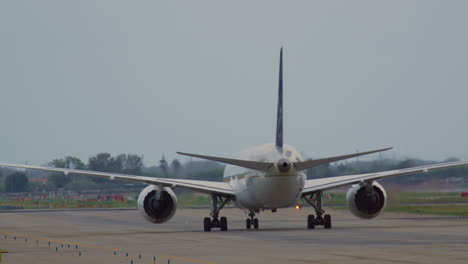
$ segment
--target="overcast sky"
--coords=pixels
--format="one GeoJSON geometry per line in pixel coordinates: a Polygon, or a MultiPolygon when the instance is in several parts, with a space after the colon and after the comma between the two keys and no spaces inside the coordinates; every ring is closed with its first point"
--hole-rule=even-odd
{"type": "Polygon", "coordinates": [[[2,0],[0,7],[0,161],[39,164],[67,155],[77,156],[85,160],[99,152],[143,154],[147,165],[157,162],[163,153],[170,158],[177,157],[176,150],[231,157],[246,147],[275,141],[276,111],[279,50],[284,45],[284,140],[310,157],[322,157],[391,146],[397,147],[388,157],[414,157],[437,160],[453,157],[468,159],[468,1],[270,1],[95,1],[32,1],[2,0]]]}

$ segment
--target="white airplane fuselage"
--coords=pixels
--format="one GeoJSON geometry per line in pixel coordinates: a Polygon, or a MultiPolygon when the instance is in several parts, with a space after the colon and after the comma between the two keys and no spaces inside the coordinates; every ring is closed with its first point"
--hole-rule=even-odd
{"type": "Polygon", "coordinates": [[[240,158],[248,160],[275,163],[265,172],[252,170],[232,165],[226,165],[224,172],[224,181],[230,183],[236,196],[235,206],[247,209],[271,209],[289,207],[295,205],[296,201],[300,195],[306,179],[304,171],[298,172],[292,167],[288,172],[284,173],[279,170],[277,162],[282,159],[286,159],[292,162],[297,162],[303,160],[299,152],[292,146],[284,144],[282,150],[278,150],[275,144],[265,144],[245,150],[240,153],[240,158]]]}

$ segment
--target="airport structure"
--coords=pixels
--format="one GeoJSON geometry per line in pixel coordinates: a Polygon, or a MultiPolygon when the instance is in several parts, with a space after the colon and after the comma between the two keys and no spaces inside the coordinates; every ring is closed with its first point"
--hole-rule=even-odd
{"type": "Polygon", "coordinates": [[[375,218],[385,207],[387,199],[385,189],[376,181],[384,178],[426,172],[436,169],[446,168],[468,164],[468,161],[457,161],[389,171],[315,179],[307,180],[305,170],[314,167],[346,159],[388,150],[389,148],[313,160],[304,160],[295,148],[283,143],[283,49],[280,53],[276,137],[275,143],[262,145],[243,151],[243,155],[238,159],[226,158],[178,152],[183,155],[220,162],[227,164],[224,173],[224,182],[177,179],[158,178],[103,172],[14,164],[0,163],[0,166],[77,174],[82,175],[149,184],[138,196],[138,209],[146,220],[158,224],[163,223],[171,219],[176,212],[177,204],[177,198],[173,190],[177,188],[186,189],[211,195],[211,210],[210,217],[205,217],[203,224],[204,231],[209,231],[213,228],[220,228],[223,232],[228,229],[227,217],[220,217],[220,212],[226,204],[231,203],[249,212],[245,225],[247,229],[259,229],[259,221],[256,215],[262,210],[270,210],[275,213],[278,208],[293,207],[296,203],[297,199],[301,198],[313,207],[315,213],[307,216],[307,228],[312,229],[319,225],[331,228],[331,216],[325,212],[322,206],[322,196],[325,191],[345,186],[350,186],[346,196],[348,207],[355,216],[366,219],[375,218]]]}

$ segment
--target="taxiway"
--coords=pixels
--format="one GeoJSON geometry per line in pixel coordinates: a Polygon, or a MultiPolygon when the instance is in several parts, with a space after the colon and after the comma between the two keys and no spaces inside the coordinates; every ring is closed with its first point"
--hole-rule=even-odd
{"type": "Polygon", "coordinates": [[[245,213],[238,209],[224,209],[221,215],[228,217],[229,229],[226,233],[216,229],[211,232],[202,232],[202,219],[209,214],[209,209],[179,209],[173,219],[165,224],[156,225],[145,222],[136,210],[106,210],[32,211],[4,212],[0,213],[0,250],[8,250],[3,255],[3,264],[24,263],[98,263],[102,264],[127,263],[167,263],[168,258],[171,263],[357,263],[468,263],[468,218],[445,216],[423,216],[410,214],[384,213],[375,220],[363,220],[355,218],[346,210],[326,210],[332,215],[333,227],[329,231],[319,227],[312,230],[306,229],[306,215],[312,212],[309,207],[301,210],[289,209],[278,210],[278,213],[264,212],[259,214],[260,230],[245,230],[245,213]]]}

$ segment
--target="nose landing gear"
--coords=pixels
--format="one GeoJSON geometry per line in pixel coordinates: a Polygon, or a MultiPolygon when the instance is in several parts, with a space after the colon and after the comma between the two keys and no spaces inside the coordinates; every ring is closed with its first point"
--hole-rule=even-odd
{"type": "Polygon", "coordinates": [[[321,192],[314,192],[313,194],[307,195],[302,196],[302,198],[314,208],[317,216],[312,215],[308,215],[307,224],[307,228],[309,229],[313,229],[318,225],[323,225],[325,229],[330,229],[331,227],[331,216],[328,214],[323,215],[324,211],[322,208],[322,199],[323,193],[321,192]],[[315,200],[314,198],[315,195],[315,200]]]}
{"type": "Polygon", "coordinates": [[[255,216],[255,211],[250,211],[249,216],[250,217],[246,219],[246,228],[251,230],[252,224],[254,229],[258,229],[259,227],[259,223],[258,218],[254,218],[255,216]]]}

